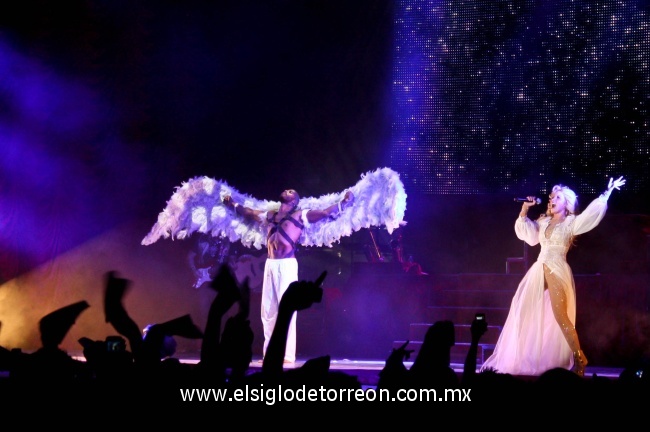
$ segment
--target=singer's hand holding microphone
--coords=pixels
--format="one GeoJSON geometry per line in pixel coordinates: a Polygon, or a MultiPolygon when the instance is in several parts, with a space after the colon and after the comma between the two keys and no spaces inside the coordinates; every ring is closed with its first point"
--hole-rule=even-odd
{"type": "Polygon", "coordinates": [[[514,198],[515,203],[516,202],[527,203],[532,205],[539,204],[542,202],[540,198],[538,198],[530,196],[531,197],[527,197],[523,198],[519,197],[514,198]]]}

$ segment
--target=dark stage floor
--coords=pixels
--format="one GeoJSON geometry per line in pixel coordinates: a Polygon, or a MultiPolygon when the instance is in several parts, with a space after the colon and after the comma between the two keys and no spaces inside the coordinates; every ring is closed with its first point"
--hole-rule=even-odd
{"type": "MultiPolygon", "coordinates": [[[[330,370],[343,372],[357,377],[363,386],[368,387],[375,387],[379,379],[379,373],[384,367],[386,361],[337,358],[330,359],[330,370]]],[[[620,368],[601,367],[595,365],[586,367],[585,378],[590,378],[596,376],[616,381],[624,369],[620,368]]],[[[299,359],[294,364],[284,364],[285,370],[297,368],[301,367],[308,359],[299,359]]],[[[260,369],[262,365],[261,358],[254,358],[250,365],[251,371],[256,371],[260,369]]],[[[456,363],[452,363],[451,366],[460,376],[463,370],[463,364],[456,363]]],[[[181,362],[188,363],[196,363],[199,361],[194,357],[188,357],[186,358],[179,358],[181,362]]],[[[406,368],[411,368],[412,362],[404,362],[406,368]]],[[[521,377],[528,380],[535,380],[535,377],[521,377]]]]}

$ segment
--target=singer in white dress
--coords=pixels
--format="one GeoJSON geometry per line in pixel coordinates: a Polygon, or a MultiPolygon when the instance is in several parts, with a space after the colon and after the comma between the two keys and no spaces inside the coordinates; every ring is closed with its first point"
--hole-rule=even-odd
{"type": "Polygon", "coordinates": [[[626,183],[622,176],[615,180],[610,178],[607,190],[594,200],[579,214],[575,214],[577,195],[565,185],[555,185],[550,195],[546,213],[535,220],[528,219],[527,214],[530,207],[536,204],[536,197],[530,196],[524,204],[514,226],[517,237],[532,246],[541,245],[539,256],[523,277],[513,297],[508,315],[492,355],[481,366],[481,371],[491,370],[516,375],[537,376],[553,368],[573,369],[576,374],[583,376],[588,361],[581,348],[575,327],[576,311],[575,285],[572,271],[566,260],[567,253],[571,247],[574,237],[594,229],[604,217],[607,209],[607,202],[613,189],[618,189],[626,183]]]}

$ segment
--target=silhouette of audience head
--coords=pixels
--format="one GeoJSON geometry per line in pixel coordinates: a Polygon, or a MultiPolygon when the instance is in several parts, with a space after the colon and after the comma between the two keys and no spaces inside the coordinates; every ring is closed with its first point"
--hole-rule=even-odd
{"type": "Polygon", "coordinates": [[[426,332],[421,348],[417,355],[410,370],[418,372],[434,369],[440,369],[449,368],[451,359],[451,349],[455,344],[455,328],[453,322],[449,320],[436,321],[426,332]]]}

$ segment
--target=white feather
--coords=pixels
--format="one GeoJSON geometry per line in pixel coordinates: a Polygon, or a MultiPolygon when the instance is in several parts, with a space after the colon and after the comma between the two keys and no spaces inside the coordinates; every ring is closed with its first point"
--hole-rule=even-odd
{"type": "MultiPolygon", "coordinates": [[[[177,188],[152,228],[142,241],[142,245],[150,245],[162,238],[184,239],[196,232],[209,233],[213,236],[226,237],[232,242],[239,241],[245,246],[261,249],[266,245],[266,229],[261,222],[245,220],[237,215],[223,204],[223,198],[227,195],[232,196],[233,200],[249,208],[264,211],[278,211],[281,202],[276,201],[258,200],[251,196],[240,192],[222,180],[218,181],[205,176],[192,178],[177,188]]],[[[406,208],[406,194],[398,173],[388,168],[380,168],[361,175],[361,179],[353,186],[341,192],[327,194],[317,198],[305,197],[300,200],[299,208],[317,210],[324,209],[341,201],[348,189],[354,194],[354,202],[342,211],[337,219],[324,219],[305,227],[299,240],[302,246],[332,246],[342,238],[362,229],[374,226],[385,226],[389,234],[400,226],[405,225],[404,216],[406,208]]]]}

